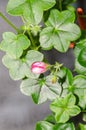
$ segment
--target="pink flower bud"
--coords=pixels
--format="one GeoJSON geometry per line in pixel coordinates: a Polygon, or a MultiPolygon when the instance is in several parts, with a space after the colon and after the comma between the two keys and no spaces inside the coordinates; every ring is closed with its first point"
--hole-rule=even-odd
{"type": "Polygon", "coordinates": [[[31,71],[36,74],[40,74],[45,72],[46,70],[47,72],[47,66],[49,65],[43,62],[34,62],[31,66],[31,71]]]}

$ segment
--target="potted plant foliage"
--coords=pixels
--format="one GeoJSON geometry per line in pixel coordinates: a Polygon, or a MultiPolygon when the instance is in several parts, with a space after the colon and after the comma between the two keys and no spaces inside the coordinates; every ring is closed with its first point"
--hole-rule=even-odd
{"type": "Polygon", "coordinates": [[[21,80],[20,90],[24,94],[32,97],[34,103],[39,104],[43,103],[48,100],[50,100],[50,106],[51,114],[46,117],[41,121],[37,122],[35,130],[86,130],[86,33],[85,28],[86,30],[86,24],[85,17],[83,9],[79,8],[76,10],[71,4],[76,0],[9,0],[7,6],[6,12],[10,15],[15,16],[19,16],[23,22],[22,26],[18,28],[14,25],[0,12],[0,16],[12,27],[15,29],[16,33],[10,32],[4,32],[2,36],[3,38],[0,44],[0,50],[6,52],[2,59],[3,64],[8,68],[10,76],[14,80],[21,80]],[[73,50],[75,61],[74,66],[74,70],[72,71],[68,68],[64,66],[64,63],[60,63],[57,61],[55,61],[55,64],[49,64],[44,53],[45,52],[54,49],[60,53],[66,54],[68,50],[71,49],[73,50]]]}

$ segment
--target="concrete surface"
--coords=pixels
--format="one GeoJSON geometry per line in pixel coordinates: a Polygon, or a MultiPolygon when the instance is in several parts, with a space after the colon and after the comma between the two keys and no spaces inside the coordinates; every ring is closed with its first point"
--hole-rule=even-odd
{"type": "MultiPolygon", "coordinates": [[[[4,53],[0,51],[0,130],[33,130],[35,126],[35,124],[38,120],[42,120],[49,112],[48,105],[49,104],[48,102],[42,105],[35,105],[32,101],[30,97],[25,96],[21,93],[19,88],[20,84],[21,83],[17,81],[13,81],[9,76],[8,71],[3,65],[2,62],[2,58],[4,54],[4,53]]],[[[15,25],[20,26],[21,22],[22,21],[18,18],[7,15],[5,11],[6,5],[8,1],[9,0],[0,0],[0,11],[1,11],[12,21],[15,25]]],[[[4,22],[0,16],[0,42],[2,39],[2,33],[6,31],[14,31],[5,21],[4,22]]]]}

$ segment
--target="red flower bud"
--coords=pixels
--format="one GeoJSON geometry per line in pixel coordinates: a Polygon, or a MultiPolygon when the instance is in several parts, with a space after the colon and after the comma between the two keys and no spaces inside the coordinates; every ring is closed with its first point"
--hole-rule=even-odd
{"type": "Polygon", "coordinates": [[[47,64],[43,62],[34,62],[31,66],[31,71],[36,74],[40,74],[46,72],[47,70],[48,64],[47,64]]]}
{"type": "Polygon", "coordinates": [[[69,48],[74,48],[75,45],[72,41],[69,46],[69,48]]]}
{"type": "Polygon", "coordinates": [[[80,15],[84,15],[83,9],[81,8],[77,8],[77,14],[80,15]]]}
{"type": "Polygon", "coordinates": [[[84,17],[82,16],[84,16],[84,12],[82,8],[77,8],[77,12],[76,10],[77,14],[77,21],[81,29],[82,30],[86,30],[86,18],[84,17]]]}

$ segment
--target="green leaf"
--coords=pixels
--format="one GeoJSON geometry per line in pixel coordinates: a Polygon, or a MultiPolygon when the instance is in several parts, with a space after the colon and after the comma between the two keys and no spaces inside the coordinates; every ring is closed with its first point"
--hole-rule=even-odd
{"type": "Polygon", "coordinates": [[[66,123],[62,124],[60,123],[56,125],[55,126],[53,130],[75,130],[75,128],[73,123],[66,123]]]}
{"type": "Polygon", "coordinates": [[[51,9],[50,15],[47,22],[45,24],[48,26],[57,27],[57,28],[62,25],[66,25],[64,24],[71,22],[72,24],[75,20],[75,14],[72,12],[68,10],[63,11],[61,12],[55,9],[53,9],[52,11],[51,9]]]}
{"type": "Polygon", "coordinates": [[[57,74],[60,79],[59,80],[60,84],[61,84],[63,89],[62,90],[61,96],[64,97],[69,93],[73,92],[74,91],[74,87],[72,86],[73,80],[73,76],[70,70],[64,67],[62,67],[60,71],[57,73],[59,74],[57,74]]]}
{"type": "Polygon", "coordinates": [[[75,47],[74,50],[74,54],[77,59],[79,55],[79,54],[82,49],[86,47],[86,39],[82,40],[79,41],[81,42],[77,42],[75,47]]]}
{"type": "Polygon", "coordinates": [[[60,124],[62,123],[54,125],[46,121],[41,121],[37,123],[36,126],[36,130],[75,130],[75,128],[73,124],[74,123],[70,123],[60,124]]]}
{"type": "Polygon", "coordinates": [[[24,6],[26,2],[26,0],[18,0],[12,1],[14,0],[9,0],[7,6],[7,13],[8,13],[12,15],[22,15],[23,13],[24,6]]]}
{"type": "Polygon", "coordinates": [[[78,60],[81,65],[85,67],[86,67],[86,48],[83,48],[80,52],[79,57],[78,55],[78,60]]]}
{"type": "Polygon", "coordinates": [[[53,124],[55,124],[56,123],[55,118],[53,114],[49,115],[44,119],[44,120],[53,124]]]}
{"type": "Polygon", "coordinates": [[[82,49],[86,48],[86,39],[82,40],[80,42],[76,43],[76,45],[74,49],[75,61],[75,71],[79,72],[78,73],[86,75],[86,67],[82,66],[79,62],[80,61],[78,61],[81,50],[84,50],[82,49]]]}
{"type": "MultiPolygon", "coordinates": [[[[65,4],[66,6],[76,1],[77,0],[64,0],[66,1],[62,1],[62,5],[64,6],[65,4]]],[[[57,2],[57,4],[59,4],[60,0],[56,0],[57,2]]]]}
{"type": "Polygon", "coordinates": [[[80,107],[82,107],[84,110],[86,107],[86,76],[80,75],[76,76],[74,78],[73,84],[74,88],[74,92],[79,98],[79,103],[78,103],[80,107]]]}
{"type": "MultiPolygon", "coordinates": [[[[63,1],[59,0],[56,0],[56,5],[57,9],[61,10],[65,10],[69,8],[66,8],[72,4],[70,3],[73,3],[77,0],[61,0],[63,1]]],[[[72,6],[73,8],[73,5],[72,6]]],[[[73,11],[73,10],[72,9],[72,11],[73,11]]]]}
{"type": "Polygon", "coordinates": [[[10,56],[6,55],[3,57],[3,63],[9,70],[10,75],[12,79],[17,80],[24,78],[25,77],[36,78],[40,75],[34,74],[31,72],[31,64],[34,62],[38,61],[42,61],[43,59],[43,54],[39,52],[32,50],[28,51],[28,52],[25,58],[21,59],[12,59],[10,56]]]}
{"type": "Polygon", "coordinates": [[[51,10],[50,15],[47,22],[46,23],[47,27],[42,30],[40,34],[40,39],[41,47],[44,49],[48,50],[52,48],[53,47],[57,50],[61,52],[66,52],[68,50],[70,42],[75,40],[79,38],[81,33],[79,27],[75,24],[73,23],[75,19],[75,16],[73,12],[66,10],[67,11],[58,12],[60,11],[53,9],[55,10],[51,10]]]}
{"type": "Polygon", "coordinates": [[[46,121],[41,121],[36,124],[36,129],[34,130],[54,130],[53,127],[54,125],[46,121]]]}
{"type": "Polygon", "coordinates": [[[69,94],[63,98],[59,98],[55,100],[55,101],[51,103],[50,108],[55,114],[55,118],[58,123],[64,123],[68,121],[70,117],[71,116],[75,116],[80,113],[80,108],[79,107],[75,105],[76,99],[74,95],[70,94],[69,94]]]}
{"type": "Polygon", "coordinates": [[[68,5],[67,8],[69,10],[72,12],[75,12],[76,10],[74,6],[70,5],[68,5]]]}
{"type": "Polygon", "coordinates": [[[86,112],[84,113],[83,114],[83,121],[86,122],[86,112]]]}
{"type": "Polygon", "coordinates": [[[86,125],[80,123],[78,129],[76,130],[86,130],[86,125]]]}
{"type": "Polygon", "coordinates": [[[49,76],[45,77],[47,78],[39,79],[29,79],[23,80],[21,85],[20,88],[22,92],[23,93],[28,96],[32,96],[32,97],[34,101],[34,102],[39,104],[44,102],[48,99],[50,100],[54,100],[55,98],[60,96],[61,92],[61,87],[58,82],[57,80],[56,83],[52,83],[52,80],[53,76],[51,75],[49,76]]]}
{"type": "Polygon", "coordinates": [[[15,35],[14,33],[10,32],[6,32],[4,33],[3,34],[3,40],[0,45],[0,49],[4,51],[11,57],[14,59],[18,59],[22,54],[23,52],[23,50],[27,49],[30,45],[30,41],[29,40],[25,35],[21,34],[15,35]]]}
{"type": "Polygon", "coordinates": [[[77,0],[65,0],[64,2],[63,0],[63,5],[68,5],[76,1],[77,0]]]}
{"type": "Polygon", "coordinates": [[[79,73],[80,74],[86,75],[86,67],[84,67],[81,65],[80,64],[76,58],[75,63],[75,71],[79,73]]]}
{"type": "Polygon", "coordinates": [[[23,15],[27,22],[28,20],[29,24],[36,24],[40,23],[40,22],[42,19],[43,15],[43,11],[47,10],[55,5],[55,0],[16,0],[12,1],[14,0],[9,0],[7,7],[7,13],[11,14],[12,15],[19,16],[23,15]]]}

